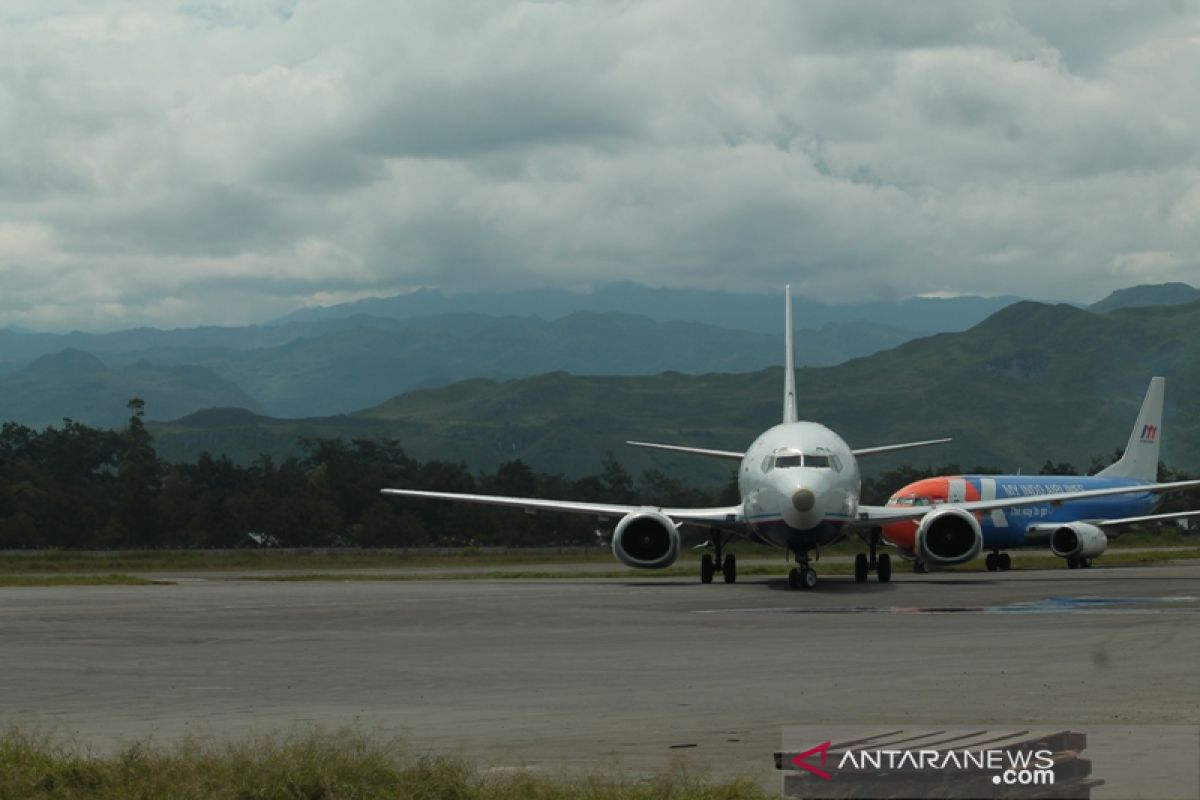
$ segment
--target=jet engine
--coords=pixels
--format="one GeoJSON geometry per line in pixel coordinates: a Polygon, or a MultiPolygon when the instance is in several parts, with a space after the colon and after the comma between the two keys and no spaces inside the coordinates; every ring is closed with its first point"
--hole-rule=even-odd
{"type": "Polygon", "coordinates": [[[680,548],[680,538],[677,527],[673,521],[659,512],[647,510],[631,512],[621,519],[615,529],[612,539],[612,550],[614,557],[627,566],[645,569],[659,569],[671,566],[677,559],[680,548]]]}
{"type": "Polygon", "coordinates": [[[931,511],[922,518],[915,536],[915,549],[919,557],[927,564],[951,565],[967,562],[978,556],[983,546],[982,530],[974,514],[955,508],[944,508],[931,511]]]}
{"type": "Polygon", "coordinates": [[[1079,522],[1074,522],[1056,528],[1051,535],[1050,546],[1054,555],[1070,560],[1089,559],[1101,555],[1107,548],[1107,535],[1099,528],[1090,524],[1079,522]]]}

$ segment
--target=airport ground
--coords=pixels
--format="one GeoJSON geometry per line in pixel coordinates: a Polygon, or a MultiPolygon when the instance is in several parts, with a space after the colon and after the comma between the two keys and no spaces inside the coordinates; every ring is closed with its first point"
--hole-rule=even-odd
{"type": "Polygon", "coordinates": [[[421,751],[463,756],[485,768],[519,766],[550,771],[615,767],[634,774],[660,771],[678,759],[719,776],[745,773],[770,786],[783,725],[968,726],[1142,724],[1200,724],[1195,698],[1200,696],[1200,561],[1179,561],[1160,565],[987,572],[898,573],[891,584],[856,584],[850,576],[827,575],[816,592],[793,592],[783,575],[747,575],[731,586],[630,573],[615,579],[582,572],[572,580],[466,580],[276,581],[239,573],[171,575],[172,585],[0,588],[0,722],[53,731],[100,750],[138,739],[167,741],[189,734],[233,738],[247,733],[346,726],[402,738],[421,751]]]}

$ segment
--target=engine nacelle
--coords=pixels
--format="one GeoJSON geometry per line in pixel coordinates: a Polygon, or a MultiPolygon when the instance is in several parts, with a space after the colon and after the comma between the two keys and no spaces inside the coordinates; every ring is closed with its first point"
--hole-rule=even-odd
{"type": "Polygon", "coordinates": [[[1069,560],[1094,558],[1102,554],[1107,548],[1107,536],[1100,528],[1086,523],[1076,522],[1060,526],[1052,532],[1050,542],[1051,550],[1055,555],[1069,560]]]}
{"type": "Polygon", "coordinates": [[[680,535],[674,522],[657,511],[646,510],[632,512],[623,517],[616,527],[612,539],[612,553],[622,563],[631,567],[645,569],[661,569],[671,566],[677,559],[680,548],[680,535]]]}
{"type": "Polygon", "coordinates": [[[973,514],[956,508],[945,508],[932,510],[922,518],[915,536],[915,551],[926,564],[953,565],[967,562],[977,557],[983,548],[983,537],[980,524],[973,514]]]}

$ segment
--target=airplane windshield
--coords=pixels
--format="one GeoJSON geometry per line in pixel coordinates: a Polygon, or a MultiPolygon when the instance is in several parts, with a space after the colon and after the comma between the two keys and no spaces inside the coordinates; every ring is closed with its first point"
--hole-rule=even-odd
{"type": "Polygon", "coordinates": [[[780,455],[776,457],[774,466],[778,468],[793,468],[797,467],[822,468],[830,468],[830,457],[826,455],[798,454],[790,454],[788,455],[780,455]]]}
{"type": "Polygon", "coordinates": [[[919,506],[930,505],[930,501],[928,497],[914,496],[908,496],[904,497],[895,497],[889,500],[889,505],[898,506],[919,506]]]}

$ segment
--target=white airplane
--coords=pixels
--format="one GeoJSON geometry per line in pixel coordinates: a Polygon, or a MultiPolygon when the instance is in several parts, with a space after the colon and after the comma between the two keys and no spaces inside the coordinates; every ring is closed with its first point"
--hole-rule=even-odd
{"type": "Polygon", "coordinates": [[[942,503],[934,507],[867,506],[860,504],[860,475],[857,459],[882,453],[949,442],[945,438],[852,450],[841,437],[820,423],[800,421],[796,412],[791,297],[789,286],[785,294],[786,357],[782,423],[763,432],[744,453],[641,442],[629,444],[738,462],[739,505],[710,508],[669,508],[401,489],[382,489],[383,494],[520,508],[530,512],[553,511],[589,515],[604,520],[618,520],[610,542],[614,557],[629,567],[658,570],[674,564],[681,548],[680,527],[686,525],[710,530],[710,553],[701,558],[701,581],[709,584],[718,569],[728,584],[736,580],[736,556],[724,553],[724,546],[735,536],[773,545],[793,554],[798,565],[788,575],[793,588],[812,589],[818,584],[810,554],[853,533],[864,537],[870,548],[869,566],[882,583],[891,579],[890,556],[875,553],[882,540],[882,525],[903,520],[918,520],[916,550],[933,563],[946,553],[979,555],[984,543],[978,515],[1001,508],[1052,503],[1135,492],[1161,492],[1200,486],[1200,480],[1116,487],[1025,497],[942,503]]]}

